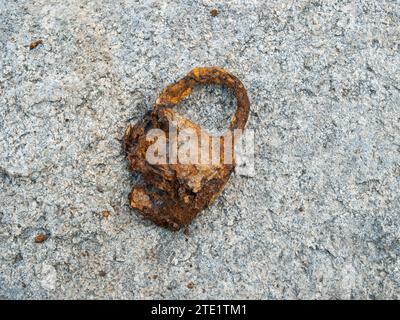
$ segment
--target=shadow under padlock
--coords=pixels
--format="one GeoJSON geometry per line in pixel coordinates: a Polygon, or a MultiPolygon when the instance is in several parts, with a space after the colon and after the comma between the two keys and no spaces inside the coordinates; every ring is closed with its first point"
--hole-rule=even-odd
{"type": "Polygon", "coordinates": [[[250,105],[246,90],[241,81],[230,73],[219,67],[200,67],[194,69],[179,81],[166,87],[158,98],[152,110],[147,113],[137,124],[128,126],[124,138],[124,146],[127,153],[131,168],[134,172],[142,174],[143,181],[134,185],[129,196],[131,206],[158,225],[176,230],[188,225],[200,212],[214,202],[223,189],[235,167],[234,150],[235,137],[244,129],[248,118],[250,105]],[[233,89],[237,102],[237,108],[227,132],[224,136],[214,137],[208,134],[199,126],[172,109],[191,93],[196,84],[210,84],[225,85],[233,89]],[[191,153],[199,156],[194,158],[198,161],[184,161],[179,155],[179,137],[190,131],[197,139],[192,139],[197,143],[191,144],[196,149],[191,153]],[[215,141],[221,146],[218,150],[217,162],[213,156],[215,141]],[[154,151],[158,160],[164,159],[164,161],[155,161],[149,158],[150,150],[154,151]],[[155,144],[161,148],[156,149],[155,144]]]}

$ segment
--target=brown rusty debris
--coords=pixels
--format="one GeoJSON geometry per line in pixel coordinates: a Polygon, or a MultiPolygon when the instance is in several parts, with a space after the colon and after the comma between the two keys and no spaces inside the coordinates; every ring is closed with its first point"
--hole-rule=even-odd
{"type": "Polygon", "coordinates": [[[41,39],[34,41],[29,45],[29,49],[32,50],[39,46],[41,44],[43,44],[43,40],[41,39]]]}
{"type": "Polygon", "coordinates": [[[189,282],[187,285],[187,288],[192,289],[196,286],[195,285],[193,282],[189,282]]]}
{"type": "Polygon", "coordinates": [[[211,139],[200,127],[173,110],[183,99],[190,95],[196,84],[206,84],[225,85],[233,89],[237,102],[237,110],[231,122],[229,129],[244,129],[248,118],[250,105],[246,90],[241,81],[230,73],[219,67],[199,67],[194,69],[179,81],[166,87],[157,99],[153,109],[146,114],[143,119],[134,125],[130,125],[126,130],[124,138],[124,145],[132,171],[142,175],[143,181],[133,186],[129,197],[131,206],[158,225],[176,230],[186,226],[204,209],[211,205],[222,191],[235,167],[234,161],[230,164],[221,163],[215,164],[183,164],[178,162],[174,164],[150,164],[146,159],[146,150],[153,143],[146,138],[146,133],[151,129],[160,129],[165,132],[167,137],[170,123],[175,123],[177,131],[187,128],[192,128],[197,133],[206,134],[211,139]]]}
{"type": "Polygon", "coordinates": [[[42,243],[48,239],[48,236],[45,234],[41,233],[37,235],[34,240],[35,243],[42,243]]]}
{"type": "Polygon", "coordinates": [[[218,15],[218,11],[216,9],[212,9],[210,12],[210,13],[212,17],[216,17],[218,15]]]}
{"type": "Polygon", "coordinates": [[[111,215],[110,211],[104,210],[106,211],[104,211],[101,213],[103,218],[107,218],[106,219],[111,215]]]}

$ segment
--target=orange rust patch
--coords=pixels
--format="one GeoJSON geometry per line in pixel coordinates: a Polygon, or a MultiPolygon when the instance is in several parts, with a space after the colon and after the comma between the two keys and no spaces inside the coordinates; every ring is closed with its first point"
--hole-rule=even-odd
{"type": "Polygon", "coordinates": [[[29,49],[31,50],[35,49],[37,47],[41,44],[43,44],[43,40],[41,39],[34,41],[31,43],[30,42],[29,49]]]}
{"type": "Polygon", "coordinates": [[[35,237],[34,242],[37,243],[42,243],[48,239],[48,236],[46,234],[40,233],[42,234],[39,234],[35,237]]]}
{"type": "Polygon", "coordinates": [[[137,188],[133,190],[131,194],[131,206],[138,209],[142,209],[146,207],[147,208],[151,208],[152,205],[150,201],[150,198],[143,189],[137,188]]]}
{"type": "Polygon", "coordinates": [[[216,9],[212,9],[210,12],[210,13],[212,17],[216,17],[218,15],[218,11],[216,9]]]}

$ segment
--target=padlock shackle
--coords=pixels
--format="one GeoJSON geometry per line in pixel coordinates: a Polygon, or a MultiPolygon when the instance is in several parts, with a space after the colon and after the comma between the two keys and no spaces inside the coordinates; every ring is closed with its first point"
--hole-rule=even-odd
{"type": "Polygon", "coordinates": [[[250,108],[250,104],[246,89],[240,80],[234,75],[219,67],[197,67],[192,70],[182,79],[172,84],[167,86],[156,100],[155,108],[172,107],[177,105],[190,94],[196,85],[197,84],[210,84],[225,85],[233,89],[237,102],[237,108],[230,125],[230,129],[244,129],[248,119],[250,108]]]}

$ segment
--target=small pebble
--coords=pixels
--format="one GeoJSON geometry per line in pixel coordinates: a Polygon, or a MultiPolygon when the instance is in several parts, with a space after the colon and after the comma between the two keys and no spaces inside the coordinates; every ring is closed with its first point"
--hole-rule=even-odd
{"type": "Polygon", "coordinates": [[[42,233],[40,234],[39,234],[35,237],[34,241],[36,242],[34,243],[41,243],[47,240],[48,238],[48,236],[42,233]]]}
{"type": "Polygon", "coordinates": [[[43,44],[43,40],[41,39],[34,41],[29,45],[29,49],[32,50],[39,46],[41,44],[43,44]]]}
{"type": "Polygon", "coordinates": [[[107,218],[112,214],[108,211],[103,211],[102,214],[103,218],[107,218]]]}

